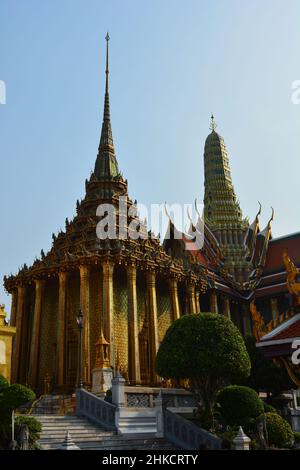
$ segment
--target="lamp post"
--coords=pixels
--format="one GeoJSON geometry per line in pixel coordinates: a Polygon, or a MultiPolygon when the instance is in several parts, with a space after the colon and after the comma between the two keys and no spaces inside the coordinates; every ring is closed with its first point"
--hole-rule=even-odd
{"type": "Polygon", "coordinates": [[[84,318],[82,310],[79,310],[79,313],[77,317],[77,322],[79,333],[79,351],[78,370],[78,388],[81,389],[83,388],[82,377],[82,340],[83,322],[84,318]]]}

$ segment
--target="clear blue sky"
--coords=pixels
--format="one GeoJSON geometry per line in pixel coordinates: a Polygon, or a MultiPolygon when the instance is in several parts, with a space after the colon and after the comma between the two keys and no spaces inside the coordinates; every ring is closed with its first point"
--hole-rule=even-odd
{"type": "MultiPolygon", "coordinates": [[[[103,106],[106,30],[110,31],[111,69],[111,108],[113,132],[120,168],[129,182],[130,195],[144,203],[173,202],[189,203],[197,196],[201,202],[203,196],[203,145],[208,132],[210,113],[214,112],[220,133],[224,136],[229,152],[234,185],[244,213],[252,219],[257,211],[257,200],[263,204],[262,227],[269,218],[271,204],[275,209],[274,236],[299,231],[300,193],[300,107],[291,103],[291,83],[300,78],[300,0],[143,0],[0,0],[0,79],[7,83],[7,105],[0,105],[0,191],[1,213],[0,250],[0,276],[14,272],[25,262],[29,265],[42,248],[50,249],[51,234],[64,227],[65,217],[73,217],[76,199],[84,196],[84,182],[94,165],[100,133],[103,106]]],[[[10,303],[1,286],[0,302],[10,303]]]]}

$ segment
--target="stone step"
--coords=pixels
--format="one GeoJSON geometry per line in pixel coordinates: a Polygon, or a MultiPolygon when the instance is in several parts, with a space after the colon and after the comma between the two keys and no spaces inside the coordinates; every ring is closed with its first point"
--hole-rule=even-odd
{"type": "Polygon", "coordinates": [[[74,442],[80,449],[93,450],[136,450],[141,449],[146,450],[157,449],[170,450],[174,447],[165,440],[156,438],[152,432],[153,423],[138,419],[134,431],[131,435],[118,435],[113,431],[108,431],[85,418],[74,416],[48,415],[35,415],[35,418],[42,424],[42,430],[39,441],[41,448],[45,450],[53,450],[58,448],[63,442],[67,431],[70,431],[71,437],[74,442]]]}
{"type": "MultiPolygon", "coordinates": [[[[88,425],[76,425],[72,426],[72,432],[80,430],[89,432],[90,431],[99,431],[99,428],[95,426],[91,426],[87,424],[88,425]]],[[[55,431],[62,432],[66,430],[67,430],[67,426],[61,425],[56,425],[50,426],[46,425],[42,427],[44,433],[45,432],[51,432],[55,431]]]]}
{"type": "MultiPolygon", "coordinates": [[[[157,438],[154,437],[142,438],[137,437],[129,438],[126,436],[114,435],[116,436],[100,436],[102,435],[91,436],[87,435],[87,436],[74,435],[70,432],[72,439],[77,442],[81,441],[82,442],[89,442],[94,441],[99,443],[104,442],[112,442],[117,443],[121,441],[123,442],[127,442],[131,443],[136,442],[152,441],[157,438]]],[[[61,442],[65,436],[57,436],[51,437],[47,436],[43,437],[42,435],[40,442],[46,443],[57,442],[61,442]]]]}
{"type": "MultiPolygon", "coordinates": [[[[40,420],[41,421],[46,424],[49,423],[49,424],[54,423],[77,423],[85,423],[90,421],[85,420],[81,418],[73,418],[75,419],[67,418],[60,418],[60,416],[56,416],[58,417],[52,419],[47,417],[48,418],[44,418],[39,415],[36,415],[36,419],[40,420]]],[[[90,422],[93,423],[91,420],[90,422]]]]}
{"type": "MultiPolygon", "coordinates": [[[[147,439],[149,440],[141,439],[128,439],[118,436],[118,439],[114,440],[98,441],[81,441],[76,439],[72,439],[80,449],[85,450],[149,450],[153,449],[162,450],[174,450],[174,447],[164,439],[147,439]]],[[[58,448],[62,441],[52,442],[46,443],[48,442],[40,442],[45,450],[55,449],[58,448]]]]}
{"type": "MultiPolygon", "coordinates": [[[[76,433],[71,430],[70,432],[72,437],[73,438],[79,440],[77,439],[90,440],[99,440],[104,439],[102,440],[108,439],[112,437],[111,435],[106,435],[100,432],[101,433],[84,433],[78,432],[76,433]]],[[[49,441],[53,439],[54,440],[61,440],[65,438],[66,432],[62,432],[64,433],[43,434],[43,432],[40,436],[40,440],[45,440],[49,441]]]]}
{"type": "Polygon", "coordinates": [[[55,415],[55,416],[51,414],[49,415],[45,414],[39,415],[37,413],[36,417],[40,417],[42,419],[47,420],[68,420],[72,421],[77,420],[86,421],[86,419],[75,415],[55,415]]]}

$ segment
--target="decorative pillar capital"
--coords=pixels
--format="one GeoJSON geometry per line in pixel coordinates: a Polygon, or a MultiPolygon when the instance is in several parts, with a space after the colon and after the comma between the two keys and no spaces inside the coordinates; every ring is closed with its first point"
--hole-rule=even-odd
{"type": "Polygon", "coordinates": [[[59,279],[59,283],[62,284],[66,283],[67,278],[68,276],[68,272],[66,271],[59,271],[58,275],[59,279]]]}
{"type": "Polygon", "coordinates": [[[41,291],[45,285],[45,282],[47,282],[43,279],[35,279],[34,282],[36,291],[41,291]]]}
{"type": "Polygon", "coordinates": [[[136,265],[132,264],[127,266],[127,275],[128,279],[134,281],[136,280],[137,270],[136,265]]]}
{"type": "Polygon", "coordinates": [[[104,276],[107,277],[107,278],[112,277],[114,269],[114,262],[108,260],[104,262],[103,261],[102,267],[104,276]]]}
{"type": "Polygon", "coordinates": [[[25,294],[25,292],[26,288],[24,284],[20,284],[17,286],[18,296],[19,298],[23,297],[25,294]]]}
{"type": "Polygon", "coordinates": [[[194,294],[195,290],[195,286],[194,283],[188,282],[187,285],[187,292],[190,294],[194,294]]]}
{"type": "Polygon", "coordinates": [[[89,276],[89,272],[90,270],[89,265],[80,265],[79,268],[80,274],[80,278],[83,279],[88,277],[89,276]]]}
{"type": "Polygon", "coordinates": [[[168,282],[169,282],[169,286],[170,292],[177,292],[178,290],[178,282],[176,277],[171,277],[168,282]]]}
{"type": "Polygon", "coordinates": [[[146,275],[148,287],[152,288],[156,287],[156,275],[154,271],[148,271],[146,275]]]}

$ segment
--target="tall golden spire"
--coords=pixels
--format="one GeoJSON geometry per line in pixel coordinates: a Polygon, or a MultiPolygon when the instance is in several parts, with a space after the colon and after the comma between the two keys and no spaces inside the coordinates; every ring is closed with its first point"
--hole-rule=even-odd
{"type": "Polygon", "coordinates": [[[100,141],[94,174],[99,179],[104,180],[111,179],[119,175],[118,163],[116,159],[111,127],[110,114],[109,85],[109,43],[110,37],[108,32],[105,37],[106,41],[106,67],[105,71],[106,77],[105,92],[104,107],[102,128],[100,141]]]}
{"type": "Polygon", "coordinates": [[[106,68],[105,72],[106,76],[105,97],[104,114],[104,120],[110,120],[110,113],[109,94],[109,43],[110,37],[108,31],[105,38],[106,40],[106,68]]]}

